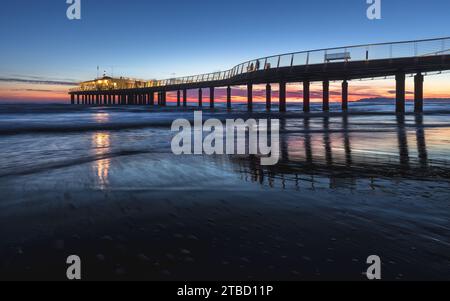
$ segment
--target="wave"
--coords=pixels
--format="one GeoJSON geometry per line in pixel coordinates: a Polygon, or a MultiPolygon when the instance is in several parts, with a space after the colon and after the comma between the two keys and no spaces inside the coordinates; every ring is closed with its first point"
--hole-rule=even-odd
{"type": "Polygon", "coordinates": [[[40,133],[78,133],[94,131],[114,131],[135,129],[150,128],[159,128],[163,129],[170,128],[172,121],[163,121],[159,122],[151,121],[153,122],[129,123],[122,123],[100,124],[87,124],[65,125],[42,125],[22,126],[18,126],[0,127],[0,136],[27,134],[40,133]]]}
{"type": "MultiPolygon", "coordinates": [[[[93,162],[102,160],[111,159],[119,157],[131,156],[143,154],[150,153],[150,151],[136,150],[130,151],[120,151],[97,155],[87,156],[82,157],[70,160],[66,160],[57,162],[45,163],[32,167],[28,167],[25,169],[16,169],[4,172],[6,171],[3,168],[3,172],[0,172],[0,178],[33,174],[46,171],[51,170],[69,167],[93,162]]],[[[152,152],[153,154],[156,152],[152,152]]]]}

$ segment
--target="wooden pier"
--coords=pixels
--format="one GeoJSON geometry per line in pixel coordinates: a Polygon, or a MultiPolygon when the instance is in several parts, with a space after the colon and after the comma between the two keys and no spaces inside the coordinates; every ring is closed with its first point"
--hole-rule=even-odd
{"type": "Polygon", "coordinates": [[[279,111],[284,112],[288,110],[286,99],[286,84],[291,83],[303,83],[303,112],[310,112],[310,86],[312,82],[323,82],[323,111],[329,111],[329,89],[330,81],[342,81],[342,111],[348,111],[349,80],[384,77],[395,77],[396,85],[396,113],[405,113],[406,75],[414,75],[414,90],[415,112],[419,113],[423,112],[424,78],[425,73],[450,70],[450,37],[444,38],[401,42],[361,45],[299,52],[261,58],[246,62],[226,71],[155,81],[139,81],[133,87],[103,86],[73,89],[69,92],[72,105],[134,105],[167,106],[166,96],[168,92],[177,92],[177,106],[186,107],[188,90],[198,90],[198,107],[203,109],[203,89],[210,89],[210,109],[215,107],[215,89],[225,87],[227,92],[227,108],[232,109],[232,86],[247,86],[248,111],[253,111],[253,85],[266,84],[266,107],[269,112],[272,108],[272,84],[279,84],[279,111]]]}

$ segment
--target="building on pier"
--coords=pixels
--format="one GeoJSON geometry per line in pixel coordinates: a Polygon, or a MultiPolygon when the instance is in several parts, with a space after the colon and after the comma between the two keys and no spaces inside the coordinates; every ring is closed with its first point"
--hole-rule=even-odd
{"type": "Polygon", "coordinates": [[[141,80],[123,77],[115,78],[107,76],[103,76],[103,77],[88,81],[82,82],[77,90],[80,91],[104,91],[122,89],[131,89],[152,87],[157,84],[153,80],[147,81],[141,80]]]}

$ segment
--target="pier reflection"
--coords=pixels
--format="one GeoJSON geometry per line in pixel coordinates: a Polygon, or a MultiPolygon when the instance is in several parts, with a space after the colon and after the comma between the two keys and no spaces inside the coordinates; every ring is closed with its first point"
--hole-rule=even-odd
{"type": "Polygon", "coordinates": [[[447,163],[429,159],[429,152],[427,148],[426,137],[427,130],[421,115],[405,117],[404,115],[389,119],[379,124],[365,124],[361,120],[353,121],[352,116],[344,115],[339,117],[315,117],[293,120],[280,120],[281,131],[280,140],[281,157],[279,164],[272,166],[261,166],[259,157],[255,156],[241,157],[234,157],[230,160],[237,165],[240,172],[245,180],[255,182],[272,187],[278,186],[285,189],[289,185],[296,189],[300,189],[304,185],[314,189],[318,186],[324,185],[329,188],[344,187],[354,187],[361,182],[372,190],[375,186],[374,181],[379,178],[390,179],[420,179],[433,177],[448,178],[450,173],[447,163]]]}
{"type": "Polygon", "coordinates": [[[94,154],[97,159],[94,163],[93,161],[93,166],[94,172],[96,176],[96,181],[100,189],[106,189],[109,184],[109,172],[111,163],[109,158],[104,158],[106,154],[108,154],[110,150],[111,144],[110,138],[110,134],[106,132],[97,132],[92,135],[92,143],[94,154]]]}
{"type": "Polygon", "coordinates": [[[426,168],[428,165],[428,154],[426,141],[425,137],[425,133],[423,121],[423,115],[416,115],[415,118],[415,122],[417,127],[416,134],[416,138],[417,144],[418,154],[420,165],[422,168],[426,168]]]}

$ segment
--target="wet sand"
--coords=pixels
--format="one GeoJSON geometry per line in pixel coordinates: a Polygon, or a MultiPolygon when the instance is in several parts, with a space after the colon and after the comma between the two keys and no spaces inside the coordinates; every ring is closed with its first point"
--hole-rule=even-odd
{"type": "MultiPolygon", "coordinates": [[[[169,150],[170,134],[164,126],[118,129],[91,129],[87,131],[49,131],[5,133],[0,141],[4,153],[0,178],[0,280],[65,280],[66,257],[73,254],[81,256],[84,280],[364,280],[368,255],[379,255],[383,263],[383,280],[450,280],[450,201],[450,175],[447,115],[437,114],[420,119],[412,115],[399,119],[390,114],[337,116],[314,115],[309,118],[285,117],[282,127],[282,160],[276,167],[261,167],[255,157],[203,156],[173,156],[169,150]]],[[[111,118],[111,112],[105,109],[100,118],[111,118]]]]}

